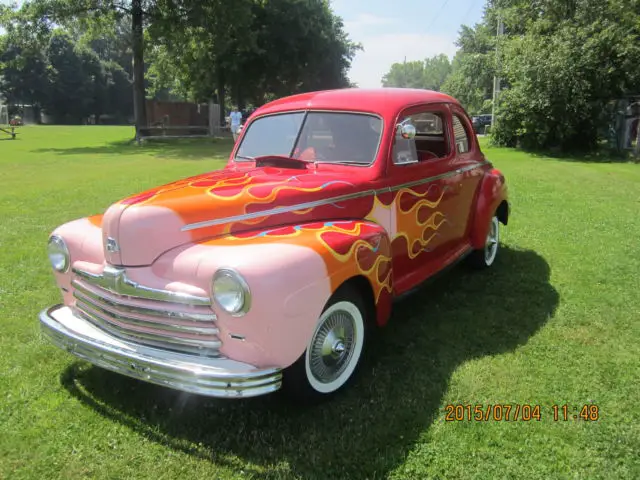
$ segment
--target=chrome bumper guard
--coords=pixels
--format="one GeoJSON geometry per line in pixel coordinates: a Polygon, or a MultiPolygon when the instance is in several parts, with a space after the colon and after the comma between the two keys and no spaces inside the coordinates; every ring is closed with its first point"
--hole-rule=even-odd
{"type": "Polygon", "coordinates": [[[42,311],[39,316],[42,331],[55,345],[82,359],[101,367],[124,375],[177,390],[211,397],[230,398],[240,398],[258,396],[276,391],[281,387],[282,373],[280,368],[259,369],[251,365],[222,357],[214,358],[202,357],[163,350],[122,341],[74,314],[71,308],[61,305],[56,305],[42,311]]]}

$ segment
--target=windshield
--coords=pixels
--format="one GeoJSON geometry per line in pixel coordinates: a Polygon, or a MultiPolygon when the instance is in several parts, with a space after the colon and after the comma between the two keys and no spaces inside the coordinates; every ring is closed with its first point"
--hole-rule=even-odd
{"type": "Polygon", "coordinates": [[[343,163],[369,165],[374,161],[380,142],[383,121],[375,115],[352,113],[318,112],[293,112],[283,114],[271,115],[256,119],[249,125],[236,154],[236,161],[245,161],[264,156],[283,156],[311,162],[334,163],[343,163]]]}

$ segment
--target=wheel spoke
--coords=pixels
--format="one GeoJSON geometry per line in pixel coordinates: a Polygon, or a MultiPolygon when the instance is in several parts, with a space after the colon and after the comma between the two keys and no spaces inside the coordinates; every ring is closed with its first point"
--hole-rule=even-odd
{"type": "Polygon", "coordinates": [[[489,232],[486,239],[485,246],[485,263],[489,266],[493,262],[497,253],[498,248],[499,244],[499,227],[497,219],[494,217],[491,222],[489,232]]]}
{"type": "Polygon", "coordinates": [[[315,337],[311,343],[310,352],[310,368],[313,376],[323,383],[328,383],[339,377],[347,366],[352,355],[355,342],[355,331],[354,320],[351,315],[341,310],[329,316],[318,329],[315,337]]]}

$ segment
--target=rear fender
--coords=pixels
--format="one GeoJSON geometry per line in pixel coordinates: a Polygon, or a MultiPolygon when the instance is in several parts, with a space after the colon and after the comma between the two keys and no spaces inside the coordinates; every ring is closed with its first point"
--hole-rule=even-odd
{"type": "Polygon", "coordinates": [[[500,221],[507,226],[510,209],[508,198],[508,188],[503,174],[497,169],[493,168],[485,174],[480,187],[475,208],[473,224],[470,237],[470,243],[474,249],[480,249],[484,247],[489,228],[490,222],[492,217],[497,214],[500,221]]]}

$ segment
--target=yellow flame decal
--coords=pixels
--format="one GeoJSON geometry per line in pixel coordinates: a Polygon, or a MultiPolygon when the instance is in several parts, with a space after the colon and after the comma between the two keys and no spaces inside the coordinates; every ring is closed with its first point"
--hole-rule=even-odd
{"type": "Polygon", "coordinates": [[[410,236],[405,232],[398,232],[394,238],[404,237],[408,245],[407,249],[407,253],[410,259],[414,259],[426,248],[433,238],[438,234],[437,231],[439,228],[446,220],[441,212],[436,211],[421,225],[416,221],[417,225],[423,226],[424,230],[418,236],[414,235],[410,236]],[[435,232],[426,239],[423,238],[428,229],[433,229],[435,232]],[[439,222],[435,224],[435,217],[442,216],[439,222]],[[417,253],[413,253],[416,246],[419,246],[417,253]],[[414,240],[411,240],[412,236],[414,240]]]}

